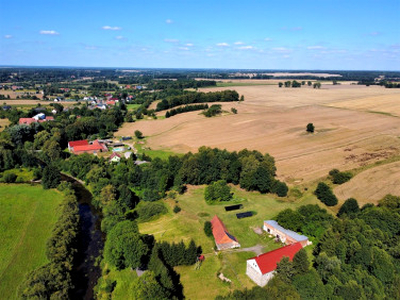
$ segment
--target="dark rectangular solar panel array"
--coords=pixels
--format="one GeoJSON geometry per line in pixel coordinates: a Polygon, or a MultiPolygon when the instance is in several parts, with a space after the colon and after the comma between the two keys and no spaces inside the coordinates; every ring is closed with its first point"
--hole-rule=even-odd
{"type": "Polygon", "coordinates": [[[238,204],[238,205],[225,206],[225,210],[227,211],[238,210],[236,209],[240,209],[244,206],[242,204],[238,204]]]}
{"type": "Polygon", "coordinates": [[[236,216],[238,219],[249,217],[253,216],[253,212],[245,212],[243,213],[237,213],[236,216]]]}

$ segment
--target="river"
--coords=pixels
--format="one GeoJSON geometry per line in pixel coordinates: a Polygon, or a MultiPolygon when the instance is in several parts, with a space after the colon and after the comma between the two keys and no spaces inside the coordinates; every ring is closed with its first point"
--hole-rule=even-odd
{"type": "Polygon", "coordinates": [[[73,299],[82,299],[86,300],[93,299],[93,289],[101,275],[101,269],[97,260],[104,246],[104,236],[101,230],[101,212],[94,207],[91,203],[92,195],[80,182],[73,178],[63,174],[61,179],[72,183],[79,203],[80,229],[77,248],[78,252],[76,256],[75,267],[72,273],[72,278],[74,286],[71,297],[73,299]]]}

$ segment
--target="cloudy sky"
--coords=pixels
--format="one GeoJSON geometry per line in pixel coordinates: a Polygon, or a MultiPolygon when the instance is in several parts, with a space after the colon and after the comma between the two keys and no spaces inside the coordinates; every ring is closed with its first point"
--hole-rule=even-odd
{"type": "Polygon", "coordinates": [[[225,0],[118,1],[92,0],[17,0],[9,1],[1,0],[0,19],[0,65],[47,66],[125,67],[174,68],[243,68],[266,69],[400,70],[400,0],[327,0],[311,1],[225,0]]]}

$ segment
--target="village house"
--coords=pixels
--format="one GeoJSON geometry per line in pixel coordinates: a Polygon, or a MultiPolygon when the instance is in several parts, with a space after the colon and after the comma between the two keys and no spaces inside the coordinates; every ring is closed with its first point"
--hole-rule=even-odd
{"type": "Polygon", "coordinates": [[[31,118],[20,118],[19,120],[19,124],[22,125],[30,125],[33,123],[41,123],[49,121],[54,121],[54,117],[50,116],[46,116],[42,113],[39,114],[31,118]]]}
{"type": "Polygon", "coordinates": [[[240,245],[236,238],[233,235],[229,234],[225,226],[221,220],[215,215],[211,221],[212,227],[212,231],[215,241],[218,250],[223,250],[232,248],[236,248],[240,247],[240,245]]]}
{"type": "Polygon", "coordinates": [[[288,257],[292,261],[295,255],[302,247],[301,243],[295,243],[257,256],[249,259],[247,261],[246,275],[258,285],[262,287],[266,285],[268,282],[275,274],[274,274],[277,267],[277,263],[280,262],[283,257],[288,257]]]}
{"type": "Polygon", "coordinates": [[[304,247],[311,244],[311,242],[309,241],[307,236],[301,235],[293,231],[286,229],[279,225],[277,221],[273,220],[267,220],[269,221],[264,221],[263,229],[268,233],[274,236],[278,239],[283,243],[287,245],[298,243],[298,242],[304,247]]]}
{"type": "Polygon", "coordinates": [[[102,143],[101,143],[97,140],[94,141],[90,143],[89,144],[88,140],[80,140],[78,141],[72,141],[68,143],[68,147],[69,151],[75,154],[90,153],[95,154],[93,153],[102,152],[107,152],[108,148],[102,143]]]}
{"type": "Polygon", "coordinates": [[[113,154],[109,157],[108,161],[109,159],[109,162],[115,163],[119,163],[121,159],[121,155],[115,152],[113,152],[113,154]]]}

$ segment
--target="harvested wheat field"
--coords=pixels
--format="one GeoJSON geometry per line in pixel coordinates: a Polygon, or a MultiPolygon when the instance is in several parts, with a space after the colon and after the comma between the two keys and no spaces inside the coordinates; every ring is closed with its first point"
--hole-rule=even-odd
{"type": "Polygon", "coordinates": [[[357,175],[348,182],[337,187],[334,190],[335,195],[339,198],[340,202],[342,202],[351,197],[355,198],[359,202],[360,206],[372,202],[377,203],[377,201],[381,199],[387,194],[392,194],[400,197],[400,186],[399,182],[400,170],[400,162],[395,162],[385,165],[384,165],[367,170],[357,175]]]}
{"type": "Polygon", "coordinates": [[[391,157],[400,153],[400,118],[394,117],[388,114],[397,114],[395,106],[388,108],[387,115],[368,112],[369,108],[344,107],[345,102],[360,101],[386,101],[400,96],[400,91],[376,86],[371,87],[348,85],[323,85],[320,90],[307,87],[297,89],[272,86],[245,86],[203,89],[207,91],[234,89],[246,98],[243,103],[222,103],[223,109],[229,112],[231,107],[235,107],[238,111],[236,115],[228,113],[212,118],[206,118],[197,112],[191,112],[160,120],[144,120],[139,122],[125,124],[116,135],[133,135],[134,130],[140,130],[147,138],[147,145],[154,149],[166,149],[177,152],[195,151],[203,145],[231,150],[252,149],[270,153],[276,159],[279,178],[289,183],[309,182],[327,175],[332,168],[348,170],[391,157]],[[309,122],[314,123],[317,131],[313,134],[307,134],[304,129],[309,122]],[[338,102],[342,103],[340,107],[330,106],[338,102]]]}

